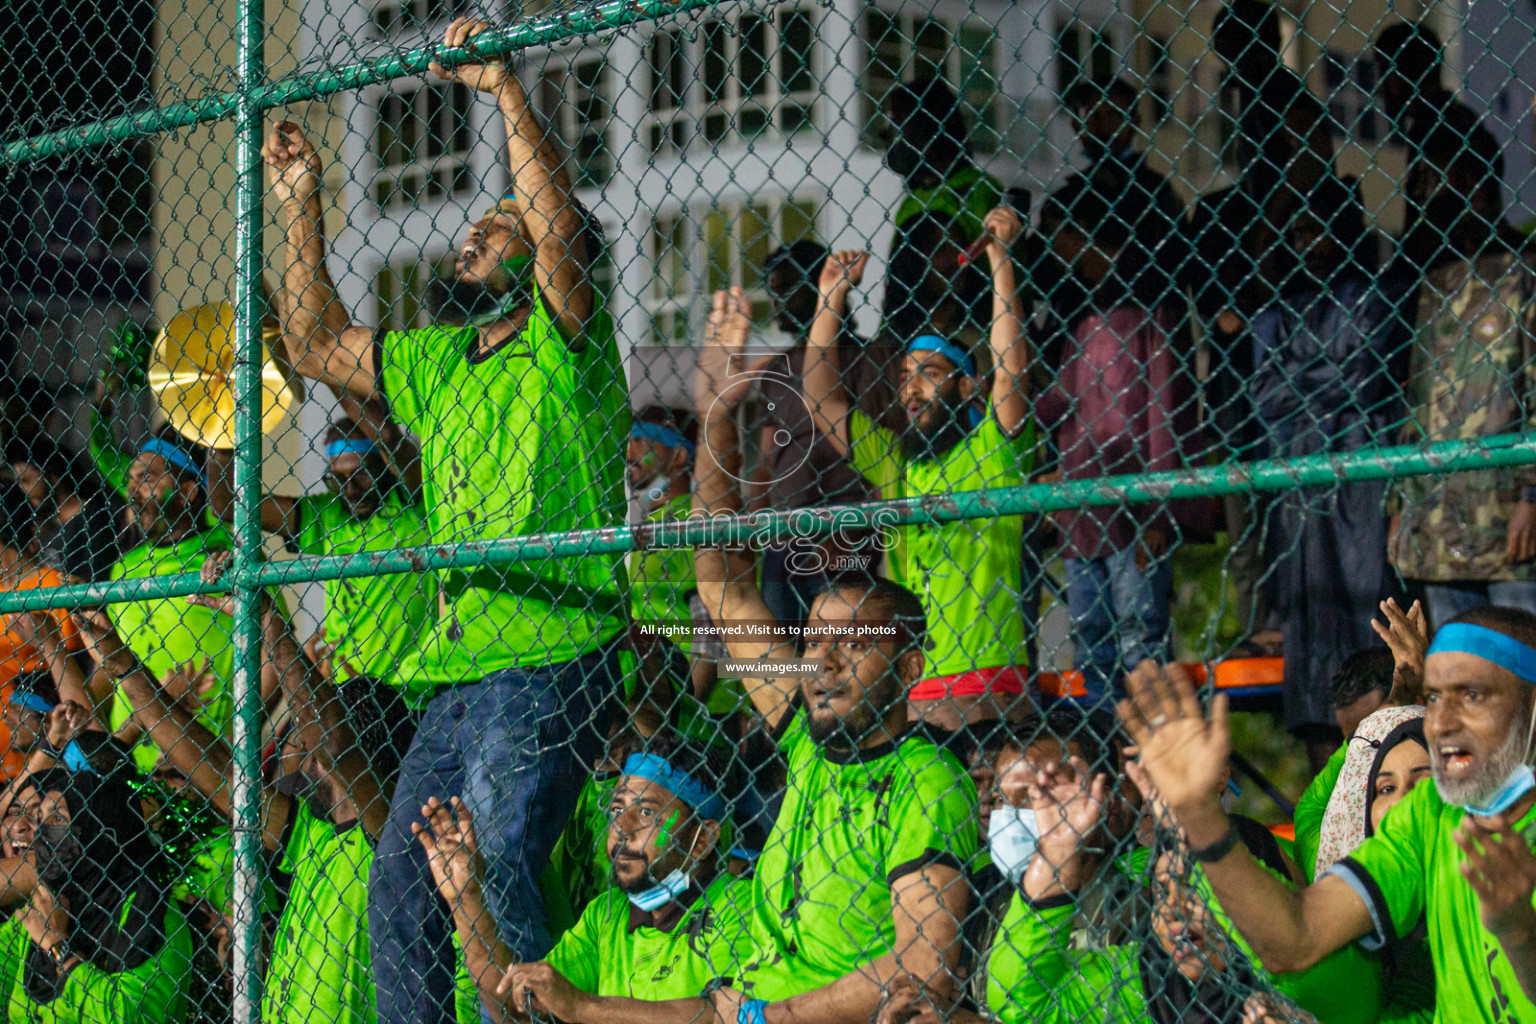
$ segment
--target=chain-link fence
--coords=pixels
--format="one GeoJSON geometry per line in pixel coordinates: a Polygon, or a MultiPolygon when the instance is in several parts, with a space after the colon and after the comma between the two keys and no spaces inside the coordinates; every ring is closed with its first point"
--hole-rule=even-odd
{"type": "Polygon", "coordinates": [[[1536,8],[1525,6],[947,0],[456,5],[438,0],[85,0],[71,5],[7,4],[1,98],[6,472],[0,482],[0,696],[5,703],[0,986],[7,1021],[455,1021],[553,1018],[573,1024],[907,1024],[911,1021],[1536,1020],[1530,977],[1495,886],[1533,866],[1450,841],[1459,805],[1494,833],[1531,817],[1519,779],[1533,718],[1525,690],[1459,733],[1422,708],[1430,630],[1462,622],[1435,642],[1536,680],[1536,440],[1536,264],[1519,226],[1536,219],[1536,8]]]}

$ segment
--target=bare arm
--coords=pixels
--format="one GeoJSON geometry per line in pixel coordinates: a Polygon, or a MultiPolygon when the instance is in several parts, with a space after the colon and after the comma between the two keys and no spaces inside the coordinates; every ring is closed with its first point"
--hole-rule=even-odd
{"type": "MultiPolygon", "coordinates": [[[[1140,754],[1130,767],[1133,780],[1144,793],[1157,792],[1186,834],[1190,849],[1201,849],[1221,841],[1233,825],[1218,801],[1230,748],[1225,695],[1217,695],[1208,720],[1185,673],[1177,664],[1164,669],[1145,661],[1128,678],[1131,699],[1121,702],[1120,713],[1140,754]]],[[[1345,944],[1369,934],[1373,926],[1370,911],[1347,883],[1331,874],[1303,890],[1296,891],[1262,865],[1239,843],[1221,859],[1203,864],[1204,871],[1224,910],[1270,971],[1290,973],[1306,969],[1345,944]]]]}
{"type": "MultiPolygon", "coordinates": [[[[741,512],[741,500],[733,473],[739,473],[741,461],[737,426],[721,398],[745,394],[746,387],[728,387],[730,358],[741,348],[751,324],[745,297],[736,289],[735,294],[717,293],[695,384],[695,407],[717,412],[704,418],[705,438],[696,452],[694,514],[701,517],[728,516],[741,512]]],[[[718,627],[748,622],[767,626],[775,621],[755,582],[754,563],[749,554],[703,545],[695,549],[695,571],[699,597],[718,627]]],[[[771,730],[785,715],[798,688],[787,677],[744,679],[748,695],[771,730]]],[[[726,635],[726,646],[733,660],[777,660],[795,657],[794,639],[784,632],[762,635],[726,635]]]]}
{"type": "MultiPolygon", "coordinates": [[[[570,178],[557,149],[531,110],[521,82],[500,63],[464,64],[449,70],[435,63],[430,67],[440,78],[457,80],[496,97],[506,125],[513,192],[521,212],[522,235],[534,246],[534,280],[569,345],[580,348],[594,307],[589,271],[594,253],[587,253],[582,239],[586,226],[578,203],[572,194],[570,178]]],[[[473,48],[473,38],[491,27],[487,22],[459,17],[448,27],[444,46],[473,48]]]]}
{"type": "Polygon", "coordinates": [[[11,632],[25,636],[30,630],[32,643],[46,664],[57,689],[61,702],[72,702],[94,713],[97,703],[90,690],[88,677],[79,655],[69,650],[61,633],[57,619],[49,612],[20,613],[12,619],[11,632]]]}
{"type": "Polygon", "coordinates": [[[764,1012],[769,1024],[860,1024],[871,1019],[892,983],[899,977],[909,977],[940,998],[953,995],[954,973],[960,955],[959,922],[965,919],[970,890],[959,870],[946,866],[932,866],[899,879],[892,888],[893,914],[896,936],[893,951],[825,986],[770,1005],[764,1012]]]}
{"type": "Polygon", "coordinates": [[[366,399],[377,389],[373,364],[373,331],[352,325],[350,314],[340,302],[327,268],[321,194],[321,160],[299,126],[289,121],[276,124],[262,150],[269,168],[270,190],[280,207],[285,233],[283,278],[276,304],[287,316],[282,326],[287,358],[297,373],[366,399]]]}
{"type": "Polygon", "coordinates": [[[1001,207],[990,212],[985,223],[989,238],[987,249],[993,284],[993,302],[990,342],[995,369],[992,391],[993,412],[1006,435],[1015,436],[1026,426],[1029,415],[1029,369],[1031,360],[1023,299],[1018,285],[1016,266],[1010,254],[1010,246],[1023,230],[1022,220],[1013,209],[1001,207]]]}
{"type": "Polygon", "coordinates": [[[835,350],[848,312],[848,297],[852,289],[860,284],[869,256],[868,252],[842,251],[830,255],[820,273],[818,306],[809,331],[803,373],[806,398],[814,418],[816,429],[829,439],[839,454],[846,456],[851,448],[847,422],[852,403],[843,384],[835,350]]]}

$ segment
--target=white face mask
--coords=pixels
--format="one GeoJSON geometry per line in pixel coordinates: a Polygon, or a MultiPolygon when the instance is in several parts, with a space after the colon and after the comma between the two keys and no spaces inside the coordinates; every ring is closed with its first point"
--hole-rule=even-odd
{"type": "Polygon", "coordinates": [[[1038,843],[1038,829],[1036,812],[1032,809],[1004,805],[993,810],[990,818],[987,841],[992,862],[1009,881],[1016,884],[1021,881],[1038,843]]]}
{"type": "Polygon", "coordinates": [[[657,474],[646,486],[642,493],[643,500],[650,505],[654,505],[660,501],[670,488],[671,484],[670,478],[665,474],[657,474]]]}
{"type": "Polygon", "coordinates": [[[652,887],[637,893],[626,894],[632,904],[642,911],[652,912],[676,899],[688,890],[691,883],[690,877],[680,869],[675,869],[665,878],[652,887]]]}

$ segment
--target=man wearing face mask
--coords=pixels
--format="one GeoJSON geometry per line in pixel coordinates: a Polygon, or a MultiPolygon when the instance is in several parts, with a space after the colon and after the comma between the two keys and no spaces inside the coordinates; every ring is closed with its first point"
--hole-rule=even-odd
{"type": "MultiPolygon", "coordinates": [[[[278,124],[263,150],[286,232],[284,288],[289,298],[284,343],[295,371],[366,400],[383,395],[395,419],[420,440],[428,526],[433,543],[473,542],[623,525],[623,454],[632,418],[613,323],[590,276],[603,248],[597,222],[574,198],[568,166],[535,115],[519,80],[502,61],[469,58],[489,23],[459,17],[445,31],[444,46],[463,59],[451,68],[434,63],[433,74],[495,98],[505,130],[511,186],[485,215],[465,229],[455,272],[460,288],[474,294],[447,322],[404,331],[379,331],[352,322],[327,271],[320,158],[297,124],[278,124]]],[[[409,830],[428,798],[461,794],[474,809],[486,856],[486,897],[505,938],[524,960],[542,956],[551,945],[538,881],[603,738],[620,680],[618,642],[627,629],[626,574],[620,554],[596,553],[440,574],[444,609],[397,671],[431,689],[374,871],[372,906],[380,1017],[386,1024],[430,1024],[453,1016],[453,953],[449,920],[435,897],[422,851],[409,830]]]]}
{"type": "MultiPolygon", "coordinates": [[[[332,555],[425,546],[431,541],[421,506],[397,476],[392,459],[373,431],[345,416],[329,425],[324,440],[326,494],[295,498],[266,494],[258,507],[263,530],[280,536],[295,554],[332,555]]],[[[409,702],[421,704],[429,689],[402,677],[399,670],[420,635],[430,630],[438,612],[436,579],[425,572],[325,581],[326,613],[323,628],[336,665],[349,665],[352,671],[401,686],[409,702]]],[[[210,501],[218,518],[233,523],[235,502],[231,481],[233,450],[210,452],[210,501]]]]}
{"type": "MultiPolygon", "coordinates": [[[[167,429],[145,443],[128,467],[129,516],[144,542],[123,554],[111,569],[111,580],[199,572],[210,558],[228,551],[231,537],[223,525],[209,526],[209,482],[205,472],[207,451],[167,429]]],[[[234,672],[233,618],[205,605],[189,605],[183,598],[169,597],[112,604],[108,611],[114,627],[151,675],[158,679],[188,663],[209,659],[214,683],[200,698],[199,723],[217,736],[227,736],[232,728],[233,706],[229,688],[234,672]]],[[[108,724],[112,732],[130,740],[136,739],[125,699],[113,700],[108,724]]],[[[135,748],[133,758],[144,773],[152,772],[159,755],[151,742],[135,748]]],[[[264,699],[274,691],[275,678],[264,669],[262,687],[264,699]]]]}
{"type": "MultiPolygon", "coordinates": [[[[1417,332],[1411,355],[1408,390],[1411,419],[1402,427],[1401,444],[1470,439],[1536,430],[1536,257],[1511,246],[1505,236],[1500,153],[1491,135],[1480,126],[1464,137],[1453,126],[1432,130],[1422,151],[1437,180],[1427,205],[1430,220],[1456,255],[1426,275],[1419,296],[1417,332]]],[[[1395,512],[1387,535],[1388,554],[1401,576],[1423,582],[1430,626],[1438,628],[1466,609],[1487,603],[1536,610],[1536,468],[1518,467],[1402,480],[1390,493],[1395,512]]]]}
{"type": "Polygon", "coordinates": [[[1531,764],[1536,705],[1536,616],[1517,609],[1480,606],[1439,629],[1424,662],[1425,736],[1430,753],[1433,785],[1419,785],[1382,820],[1379,830],[1300,893],[1279,881],[1239,848],[1229,819],[1209,791],[1230,750],[1225,697],[1218,695],[1208,718],[1183,671],[1143,664],[1133,676],[1122,714],[1139,749],[1139,761],[1187,836],[1191,858],[1201,864],[1225,912],[1270,970],[1300,971],[1351,941],[1370,949],[1393,945],[1424,921],[1434,967],[1436,1024],[1536,1020],[1536,859],[1527,836],[1536,818],[1536,779],[1531,764]]]}
{"type": "MultiPolygon", "coordinates": [[[[298,1024],[339,1021],[348,1024],[373,1024],[376,1014],[368,928],[368,884],[375,846],[388,818],[390,791],[411,732],[411,718],[397,690],[362,676],[334,686],[324,682],[299,648],[287,619],[269,600],[263,603],[263,658],[278,675],[304,752],[300,778],[282,777],[263,794],[262,842],[277,871],[288,876],[288,898],[279,921],[264,986],[261,1020],[298,1024]]],[[[100,611],[77,617],[140,727],[165,753],[165,758],[223,813],[232,813],[231,759],[228,748],[158,687],[100,611]]],[[[197,601],[227,606],[228,598],[206,594],[197,601]]],[[[205,572],[205,578],[216,579],[221,564],[205,572]]]]}
{"type": "Polygon", "coordinates": [[[612,862],[612,888],[589,903],[578,922],[541,962],[519,963],[498,937],[484,905],[479,860],[470,813],[461,801],[428,802],[417,834],[429,856],[440,895],[453,910],[468,969],[477,980],[483,1004],[494,1020],[525,1019],[530,1009],[572,1024],[632,1024],[646,1009],[637,1000],[650,1002],[695,997],[716,979],[733,976],[750,955],[746,926],[750,883],[722,871],[719,856],[721,829],[729,813],[721,793],[729,789],[727,754],[706,750],[664,733],[652,739],[646,752],[629,755],[612,798],[606,848],[612,862]]]}

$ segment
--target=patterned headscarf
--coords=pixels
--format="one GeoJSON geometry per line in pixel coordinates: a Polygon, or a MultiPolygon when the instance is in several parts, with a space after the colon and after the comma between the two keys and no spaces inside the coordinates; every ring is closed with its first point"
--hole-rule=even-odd
{"type": "MultiPolygon", "coordinates": [[[[1319,876],[1335,863],[1348,855],[1366,838],[1372,794],[1372,777],[1381,757],[1388,751],[1381,746],[1402,724],[1423,718],[1426,709],[1419,705],[1384,707],[1365,718],[1349,741],[1345,762],[1326,808],[1315,865],[1314,877],[1319,876]]],[[[1396,737],[1397,743],[1412,737],[1405,730],[1396,737]]]]}

